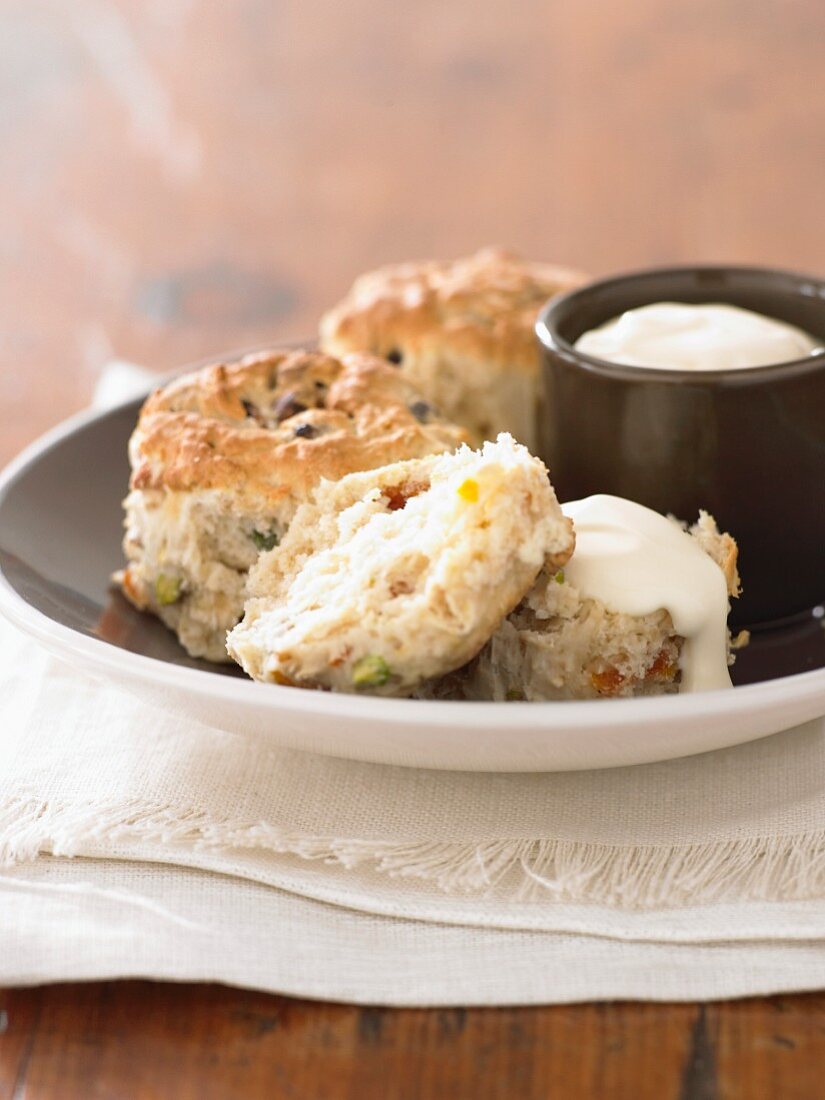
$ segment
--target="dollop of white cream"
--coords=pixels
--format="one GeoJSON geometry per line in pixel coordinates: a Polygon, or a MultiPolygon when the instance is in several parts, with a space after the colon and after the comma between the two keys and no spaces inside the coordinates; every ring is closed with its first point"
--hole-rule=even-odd
{"type": "Polygon", "coordinates": [[[727,661],[727,631],[728,595],[723,571],[678,524],[639,504],[609,495],[597,495],[562,505],[563,513],[573,519],[576,535],[576,550],[565,568],[565,577],[583,596],[598,600],[611,610],[638,617],[664,609],[669,612],[676,632],[685,638],[681,654],[681,692],[695,692],[732,687],[727,661]]]}
{"type": "Polygon", "coordinates": [[[748,368],[782,363],[804,358],[821,349],[821,343],[800,329],[775,319],[731,305],[660,302],[629,310],[603,325],[580,336],[575,345],[577,350],[614,363],[661,369],[708,371],[748,368]]]}

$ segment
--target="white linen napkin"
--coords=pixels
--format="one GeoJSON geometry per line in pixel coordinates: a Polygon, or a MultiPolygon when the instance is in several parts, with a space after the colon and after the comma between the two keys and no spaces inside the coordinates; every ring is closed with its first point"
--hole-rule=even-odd
{"type": "Polygon", "coordinates": [[[443,773],[348,762],[283,750],[185,721],[69,669],[3,622],[0,626],[0,893],[0,982],[19,983],[130,975],[177,979],[211,979],[308,996],[394,1004],[513,1004],[608,998],[699,999],[825,986],[825,722],[706,756],[602,772],[523,775],[443,773]]]}

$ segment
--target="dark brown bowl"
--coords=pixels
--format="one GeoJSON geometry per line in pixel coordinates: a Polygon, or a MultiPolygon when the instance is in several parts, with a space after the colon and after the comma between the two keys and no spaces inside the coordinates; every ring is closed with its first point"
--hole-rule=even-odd
{"type": "Polygon", "coordinates": [[[738,370],[690,372],[617,365],[574,350],[578,336],[631,308],[659,301],[698,303],[720,302],[740,306],[790,323],[825,341],[825,281],[811,277],[767,269],[736,267],[687,267],[645,271],[595,282],[551,302],[540,315],[536,330],[542,346],[546,403],[539,428],[540,449],[561,500],[570,500],[601,492],[622,496],[684,519],[693,519],[703,507],[739,541],[743,594],[732,617],[738,625],[767,623],[803,612],[825,600],[825,352],[788,363],[738,370]]]}

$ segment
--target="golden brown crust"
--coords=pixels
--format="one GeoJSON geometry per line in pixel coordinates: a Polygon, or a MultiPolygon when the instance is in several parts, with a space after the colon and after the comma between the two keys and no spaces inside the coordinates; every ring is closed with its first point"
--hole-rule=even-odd
{"type": "Polygon", "coordinates": [[[700,510],[698,521],[688,529],[704,550],[717,564],[724,573],[729,596],[737,598],[742,590],[738,570],[738,545],[730,534],[719,531],[715,518],[704,510],[700,510]]]}
{"type": "Polygon", "coordinates": [[[387,357],[413,355],[434,342],[444,350],[463,357],[490,359],[533,373],[539,369],[534,327],[538,311],[549,298],[580,285],[586,278],[578,272],[546,264],[525,261],[500,249],[484,249],[469,257],[448,263],[431,261],[382,267],[357,279],[346,298],[321,320],[322,347],[336,353],[360,349],[387,357]]]}
{"type": "Polygon", "coordinates": [[[738,545],[729,533],[721,534],[720,543],[720,552],[717,561],[725,576],[729,596],[736,597],[741,593],[741,585],[738,570],[738,545]]]}
{"type": "Polygon", "coordinates": [[[323,478],[336,479],[348,473],[452,449],[468,439],[466,431],[444,420],[394,368],[371,355],[349,355],[340,360],[318,352],[272,351],[249,356],[232,364],[221,363],[186,376],[153,393],[144,404],[130,447],[133,489],[207,490],[229,489],[241,496],[254,495],[260,503],[271,507],[287,497],[301,497],[323,478]]]}

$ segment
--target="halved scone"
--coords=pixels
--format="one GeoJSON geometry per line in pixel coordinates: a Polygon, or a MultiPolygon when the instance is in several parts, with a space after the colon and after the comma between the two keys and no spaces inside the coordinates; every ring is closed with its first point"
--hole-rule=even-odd
{"type": "Polygon", "coordinates": [[[127,500],[124,550],[129,564],[116,578],[128,598],[140,609],[151,611],[172,629],[191,656],[226,662],[226,634],[242,617],[247,571],[262,551],[275,547],[283,537],[297,508],[320,480],[454,449],[468,438],[466,431],[441,418],[430,402],[384,361],[369,355],[352,355],[340,360],[317,352],[271,351],[212,366],[181,378],[154,393],[145,403],[129,445],[132,474],[127,500]]]}
{"type": "Polygon", "coordinates": [[[454,454],[398,463],[317,486],[310,501],[299,509],[277,553],[264,554],[251,572],[244,620],[228,636],[228,651],[255,680],[398,696],[410,694],[421,683],[465,664],[480,650],[501,621],[523,597],[546,561],[562,568],[575,546],[572,525],[562,514],[543,463],[504,434],[478,452],[464,446],[454,454]]]}

